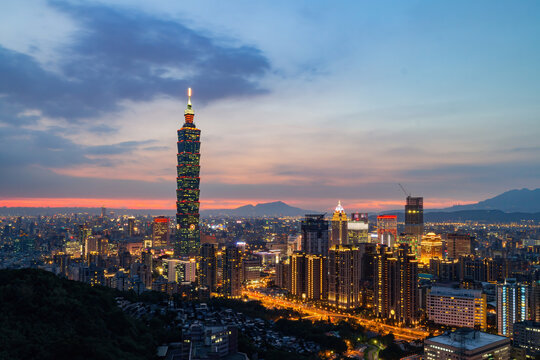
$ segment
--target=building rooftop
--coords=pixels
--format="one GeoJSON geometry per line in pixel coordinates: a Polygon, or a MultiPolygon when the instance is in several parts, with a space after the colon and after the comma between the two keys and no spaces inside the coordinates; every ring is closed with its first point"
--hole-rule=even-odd
{"type": "Polygon", "coordinates": [[[426,339],[429,341],[456,348],[463,348],[468,351],[475,350],[494,343],[504,340],[510,341],[509,339],[503,336],[495,335],[466,328],[462,328],[450,333],[446,333],[442,335],[426,339]]]}
{"type": "Polygon", "coordinates": [[[450,296],[462,298],[475,298],[482,295],[482,290],[466,289],[456,289],[444,287],[432,286],[430,294],[434,296],[450,296]]]}

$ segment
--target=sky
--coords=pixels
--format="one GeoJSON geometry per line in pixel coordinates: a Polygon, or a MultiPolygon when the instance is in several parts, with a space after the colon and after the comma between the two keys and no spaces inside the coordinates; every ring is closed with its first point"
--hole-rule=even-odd
{"type": "Polygon", "coordinates": [[[188,86],[192,88],[196,124],[201,130],[201,209],[226,208],[279,200],[309,210],[331,210],[340,199],[346,211],[377,211],[403,207],[404,197],[399,182],[414,196],[424,196],[425,208],[438,208],[480,201],[514,188],[540,188],[540,2],[536,1],[196,1],[2,1],[0,5],[0,206],[105,206],[115,208],[175,208],[176,130],[182,126],[188,86]]]}

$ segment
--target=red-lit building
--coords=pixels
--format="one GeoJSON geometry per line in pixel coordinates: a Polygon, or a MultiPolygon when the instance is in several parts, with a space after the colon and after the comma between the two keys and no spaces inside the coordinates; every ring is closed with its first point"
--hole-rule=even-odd
{"type": "Polygon", "coordinates": [[[378,242],[389,247],[393,247],[397,239],[397,215],[378,215],[377,218],[377,226],[378,242]]]}
{"type": "Polygon", "coordinates": [[[170,229],[169,231],[170,218],[163,216],[159,216],[154,218],[153,222],[152,231],[152,247],[157,248],[161,248],[166,247],[170,244],[169,239],[170,229]]]}

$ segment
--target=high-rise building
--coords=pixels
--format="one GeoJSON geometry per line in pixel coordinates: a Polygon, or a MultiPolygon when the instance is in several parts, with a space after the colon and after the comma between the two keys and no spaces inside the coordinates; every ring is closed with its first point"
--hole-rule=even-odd
{"type": "Polygon", "coordinates": [[[222,272],[222,294],[228,298],[239,298],[241,295],[241,253],[238,247],[234,245],[228,245],[223,253],[222,264],[223,269],[222,272]]]}
{"type": "Polygon", "coordinates": [[[201,132],[195,125],[193,121],[194,117],[194,113],[191,103],[191,88],[188,91],[188,104],[185,113],[185,122],[180,130],[178,130],[177,181],[177,235],[175,247],[175,253],[188,256],[199,256],[200,247],[199,213],[200,159],[200,136],[201,132]]]}
{"type": "Polygon", "coordinates": [[[422,236],[421,249],[421,257],[420,261],[424,264],[429,264],[430,259],[435,258],[443,259],[443,244],[441,236],[434,233],[429,233],[426,235],[422,236]]]}
{"type": "Polygon", "coordinates": [[[206,243],[201,245],[201,252],[198,279],[200,285],[207,287],[210,291],[214,291],[216,286],[217,280],[217,266],[216,249],[214,244],[206,243]]]}
{"type": "Polygon", "coordinates": [[[348,235],[349,243],[354,244],[362,243],[366,243],[370,241],[369,236],[369,222],[367,213],[352,213],[348,222],[348,235]]]}
{"type": "Polygon", "coordinates": [[[529,300],[528,287],[527,285],[518,283],[515,278],[507,278],[504,284],[499,284],[497,287],[497,328],[500,335],[512,337],[513,335],[513,327],[514,323],[529,320],[529,300]]]}
{"type": "Polygon", "coordinates": [[[422,236],[424,232],[423,205],[423,197],[415,197],[407,196],[405,208],[405,230],[403,235],[400,239],[400,243],[405,243],[410,246],[417,259],[420,257],[420,244],[422,236]]]}
{"type": "Polygon", "coordinates": [[[152,228],[152,247],[157,248],[163,248],[168,246],[169,242],[169,225],[170,221],[168,217],[162,216],[158,216],[153,219],[152,228]]]}
{"type": "Polygon", "coordinates": [[[261,276],[262,266],[260,257],[252,256],[254,257],[246,257],[242,259],[242,283],[250,283],[255,282],[260,280],[261,276]]]}
{"type": "Polygon", "coordinates": [[[99,217],[104,218],[106,217],[106,208],[107,207],[103,206],[101,208],[101,216],[99,217]]]}
{"type": "Polygon", "coordinates": [[[360,306],[360,268],[361,270],[360,253],[358,248],[352,245],[336,245],[329,249],[328,266],[328,300],[329,304],[341,309],[351,309],[360,306]]]}
{"type": "Polygon", "coordinates": [[[427,309],[428,319],[435,323],[449,326],[474,328],[482,330],[487,330],[487,305],[486,296],[481,290],[463,289],[457,289],[442,287],[432,287],[429,291],[427,297],[427,309]]]}
{"type": "Polygon", "coordinates": [[[329,241],[329,225],[328,221],[324,219],[324,214],[308,214],[302,222],[301,227],[302,238],[301,239],[301,251],[307,254],[316,254],[326,256],[328,255],[329,241]]]}
{"type": "Polygon", "coordinates": [[[439,336],[428,338],[424,340],[424,347],[425,359],[430,360],[477,360],[482,359],[505,360],[510,360],[511,340],[505,337],[486,333],[466,328],[462,328],[450,333],[445,333],[439,336]]]}
{"type": "Polygon", "coordinates": [[[320,255],[306,255],[306,277],[307,275],[306,284],[306,296],[308,300],[322,300],[327,297],[328,289],[328,267],[327,258],[320,255]]]}
{"type": "Polygon", "coordinates": [[[377,316],[384,318],[390,318],[402,324],[415,324],[418,319],[418,263],[409,245],[403,244],[393,250],[385,246],[379,246],[374,261],[374,302],[377,316]]]}
{"type": "Polygon", "coordinates": [[[129,217],[128,220],[128,235],[131,237],[135,236],[135,235],[137,231],[135,221],[136,221],[135,217],[129,217]]]}
{"type": "Polygon", "coordinates": [[[343,207],[341,205],[340,200],[333,214],[331,222],[331,236],[330,247],[338,245],[348,245],[348,235],[347,231],[348,219],[343,207]]]}
{"type": "Polygon", "coordinates": [[[531,318],[533,321],[540,322],[540,280],[535,280],[537,281],[533,281],[530,287],[530,300],[531,318]]]}
{"type": "Polygon", "coordinates": [[[377,227],[378,243],[389,247],[393,247],[397,239],[397,215],[378,215],[377,218],[377,227]]]}
{"type": "Polygon", "coordinates": [[[540,322],[528,320],[529,321],[517,322],[515,323],[513,329],[513,343],[514,347],[520,348],[525,350],[527,357],[533,359],[537,358],[540,354],[540,322]]]}
{"type": "Polygon", "coordinates": [[[176,265],[175,269],[176,277],[176,282],[180,284],[186,284],[195,283],[197,279],[196,276],[196,266],[197,268],[196,260],[193,258],[189,259],[184,259],[180,260],[176,265]]]}
{"type": "Polygon", "coordinates": [[[407,196],[405,208],[405,233],[408,234],[420,236],[423,235],[424,230],[423,207],[423,197],[415,197],[407,196]]]}
{"type": "Polygon", "coordinates": [[[446,247],[447,249],[447,257],[450,259],[457,259],[461,256],[467,256],[472,254],[472,240],[471,236],[467,234],[452,233],[447,235],[446,247]]]}
{"type": "Polygon", "coordinates": [[[306,280],[307,282],[306,267],[306,254],[302,252],[298,251],[292,254],[290,258],[290,273],[289,290],[292,295],[299,297],[305,298],[307,295],[307,287],[306,280]]]}

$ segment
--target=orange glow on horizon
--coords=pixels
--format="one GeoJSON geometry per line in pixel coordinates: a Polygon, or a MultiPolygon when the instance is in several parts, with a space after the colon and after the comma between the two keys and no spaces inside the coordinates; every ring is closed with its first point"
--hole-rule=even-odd
{"type": "MultiPolygon", "coordinates": [[[[97,208],[104,206],[108,208],[130,209],[175,210],[175,200],[153,199],[116,199],[94,198],[14,198],[0,200],[0,207],[86,207],[97,208]]],[[[347,213],[362,211],[374,212],[384,210],[398,210],[403,208],[405,204],[405,200],[372,200],[358,201],[353,200],[342,203],[347,213]]],[[[278,201],[275,199],[205,199],[201,201],[201,210],[234,208],[246,205],[278,201]]],[[[284,202],[291,206],[299,207],[308,210],[315,210],[319,209],[326,204],[335,203],[335,199],[285,199],[284,202]]],[[[450,199],[431,199],[433,200],[424,202],[424,208],[440,208],[449,207],[456,204],[463,205],[473,203],[475,201],[458,201],[450,199]]]]}

